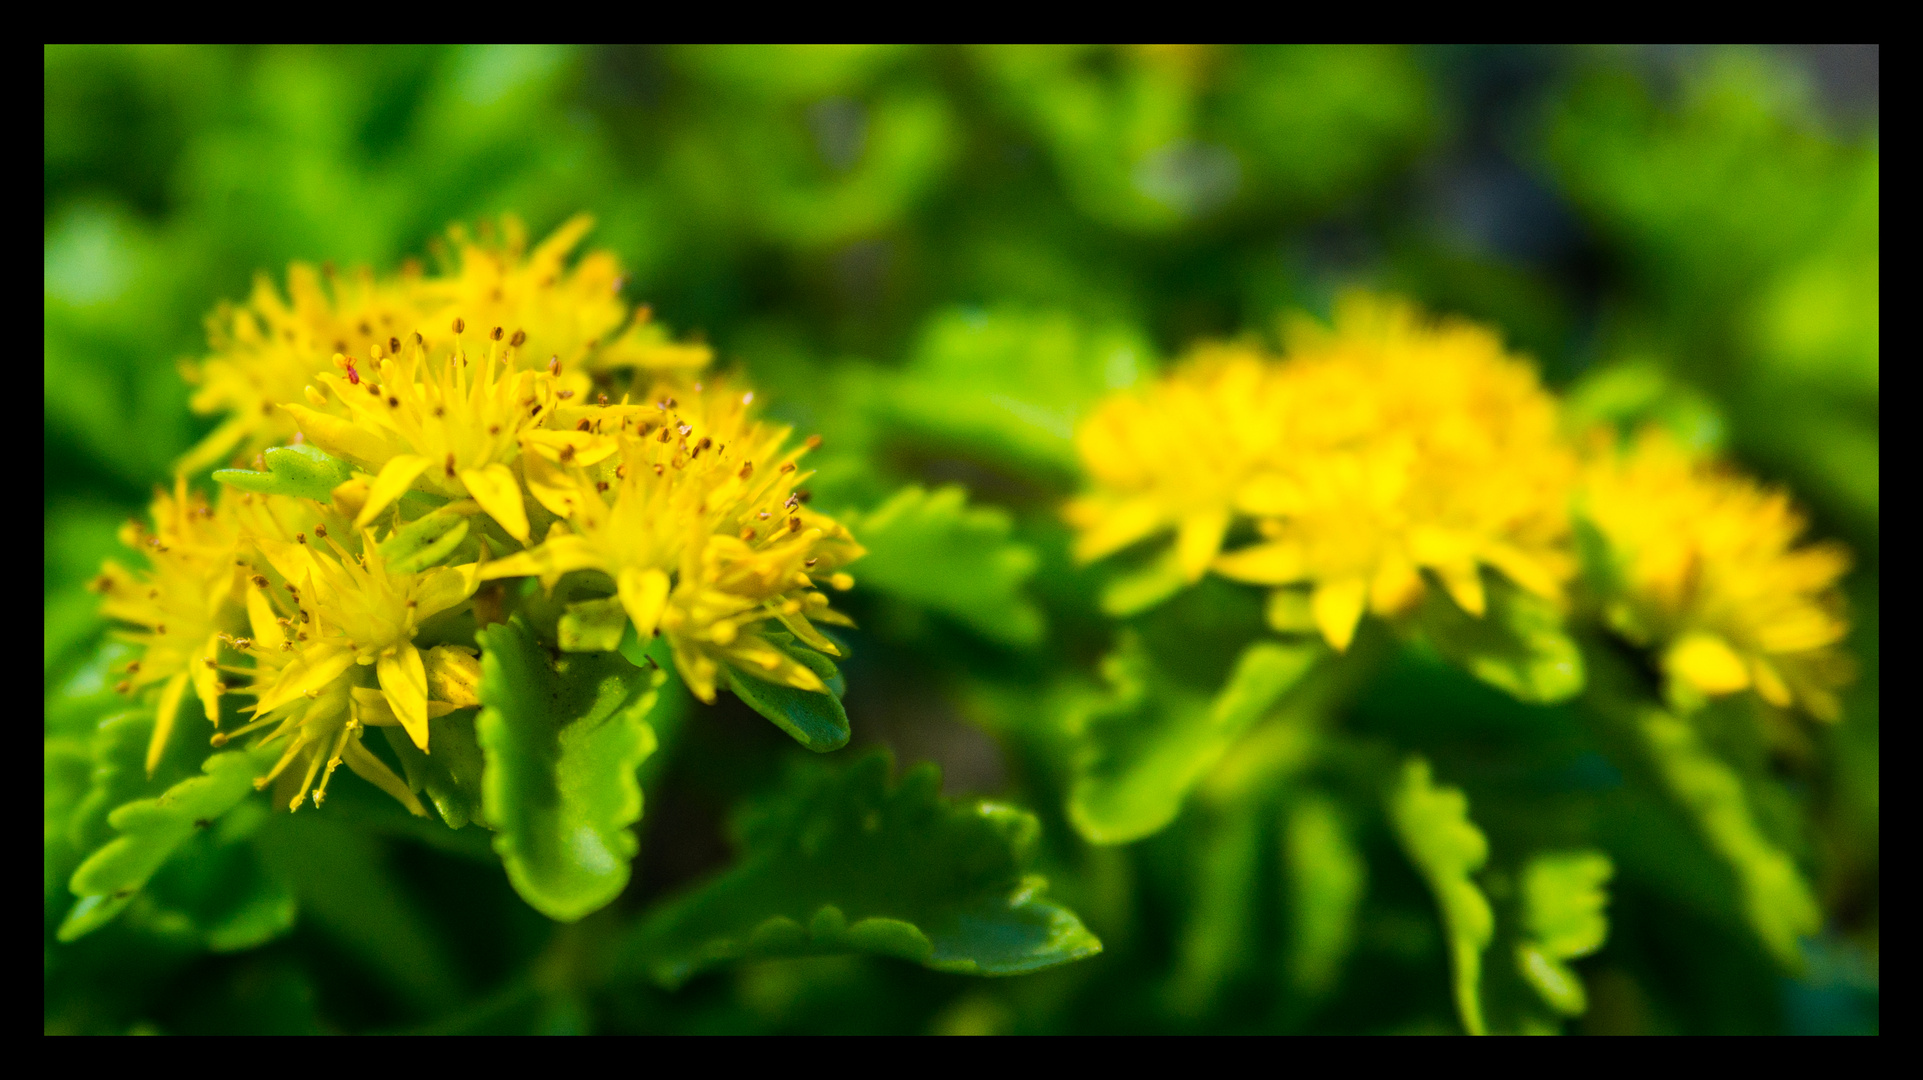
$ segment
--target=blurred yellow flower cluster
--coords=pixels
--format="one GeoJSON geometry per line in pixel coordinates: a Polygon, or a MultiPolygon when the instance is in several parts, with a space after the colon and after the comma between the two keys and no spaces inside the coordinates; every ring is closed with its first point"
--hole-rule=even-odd
{"type": "Polygon", "coordinates": [[[1848,679],[1848,661],[1834,649],[1848,631],[1836,585],[1848,568],[1848,554],[1833,542],[1795,547],[1806,525],[1784,492],[1767,490],[1728,469],[1692,458],[1673,440],[1652,429],[1626,447],[1601,450],[1587,469],[1580,510],[1605,540],[1615,581],[1604,614],[1611,627],[1632,641],[1662,648],[1662,666],[1676,685],[1700,695],[1719,695],[1752,688],[1772,705],[1799,703],[1817,717],[1834,720],[1841,714],[1833,689],[1848,679]]]}
{"type": "Polygon", "coordinates": [[[284,804],[321,803],[333,771],[343,763],[421,813],[414,792],[360,741],[367,727],[390,727],[430,754],[430,720],[479,703],[474,628],[502,617],[501,578],[537,576],[550,588],[569,571],[599,572],[615,619],[589,648],[615,649],[629,621],[642,640],[664,633],[679,669],[696,695],[711,701],[724,671],[821,692],[822,678],[788,649],[838,653],[815,624],[844,622],[817,585],[852,586],[842,566],[864,553],[843,526],[808,508],[802,446],[752,415],[753,394],[722,380],[696,381],[706,347],[674,344],[619,303],[617,265],[604,253],[563,265],[587,225],[573,221],[529,253],[511,220],[497,245],[460,242],[459,272],[446,277],[336,278],[328,291],[310,271],[294,269],[291,306],[263,286],[247,309],[222,311],[214,322],[217,353],[200,367],[199,407],[233,412],[187,464],[289,442],[253,457],[258,471],[227,470],[211,504],[180,479],[154,502],[152,528],[132,524],[123,538],[149,558],[145,572],[108,564],[96,583],[105,609],[143,649],[119,687],[129,694],[160,686],[149,771],[160,761],[187,688],[217,726],[227,694],[252,698],[242,725],[215,735],[216,744],[258,730],[285,749],[268,777],[284,804]]]}
{"type": "Polygon", "coordinates": [[[1485,616],[1489,573],[1564,607],[1577,571],[1572,515],[1583,509],[1621,571],[1596,584],[1612,628],[1659,652],[1670,680],[1710,696],[1753,687],[1773,705],[1799,701],[1818,716],[1834,716],[1835,646],[1845,631],[1835,586],[1846,561],[1833,547],[1792,548],[1803,526],[1785,498],[1690,458],[1658,436],[1645,436],[1627,453],[1600,438],[1586,458],[1566,435],[1564,413],[1525,360],[1507,352],[1494,332],[1466,322],[1427,320],[1405,302],[1353,294],[1338,303],[1332,330],[1303,320],[1291,326],[1284,357],[1244,344],[1205,344],[1153,386],[1108,397],[1080,426],[1076,442],[1091,485],[1066,508],[1080,560],[1091,562],[1173,530],[1169,559],[1189,583],[1209,572],[1272,588],[1268,617],[1278,631],[1315,630],[1337,650],[1347,649],[1365,613],[1392,618],[1410,611],[1433,585],[1470,616],[1485,616]]]}

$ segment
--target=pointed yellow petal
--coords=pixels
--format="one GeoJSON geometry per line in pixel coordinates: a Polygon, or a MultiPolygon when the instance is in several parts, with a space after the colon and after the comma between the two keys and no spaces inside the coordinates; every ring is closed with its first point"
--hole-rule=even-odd
{"type": "Polygon", "coordinates": [[[146,757],[145,767],[148,775],[152,776],[164,752],[181,701],[188,686],[188,674],[184,671],[171,677],[163,688],[156,711],[154,727],[146,757]]]}
{"type": "Polygon", "coordinates": [[[1321,583],[1316,587],[1311,600],[1311,607],[1315,622],[1326,640],[1339,652],[1345,651],[1351,642],[1364,609],[1368,586],[1366,580],[1358,577],[1321,583]]]}
{"type": "Polygon", "coordinates": [[[387,462],[371,485],[365,502],[354,520],[353,527],[356,531],[362,530],[384,510],[409,489],[415,480],[427,467],[429,463],[426,458],[414,455],[398,455],[387,462]]]}
{"type": "Polygon", "coordinates": [[[1378,566],[1370,584],[1370,609],[1379,615],[1390,616],[1405,611],[1419,600],[1423,591],[1423,582],[1414,564],[1400,554],[1389,554],[1378,566]]]}
{"type": "Polygon", "coordinates": [[[478,586],[480,569],[478,564],[470,563],[459,566],[437,568],[425,576],[415,593],[416,619],[424,619],[460,604],[472,596],[478,586]]]}
{"type": "Polygon", "coordinates": [[[482,469],[461,471],[459,477],[469,494],[514,538],[526,544],[529,537],[529,524],[518,484],[511,470],[501,464],[494,464],[482,469]]]}
{"type": "Polygon", "coordinates": [[[384,461],[389,455],[389,447],[383,439],[351,421],[299,405],[283,405],[284,409],[295,418],[297,425],[308,440],[331,454],[360,462],[384,461]]]}
{"type": "Polygon", "coordinates": [[[567,472],[538,453],[524,453],[522,457],[523,471],[529,490],[541,504],[558,517],[567,518],[572,516],[582,493],[567,472]]]}
{"type": "Polygon", "coordinates": [[[255,716],[261,716],[312,691],[318,691],[353,666],[355,657],[352,652],[333,645],[321,645],[310,649],[308,653],[284,669],[273,687],[259,699],[255,707],[255,716]]]}
{"type": "Polygon", "coordinates": [[[1665,658],[1665,665],[1670,673],[1705,694],[1718,695],[1742,690],[1750,684],[1749,672],[1741,658],[1725,639],[1712,633],[1694,632],[1683,636],[1671,647],[1665,658]]]}
{"type": "Polygon", "coordinates": [[[410,643],[404,643],[380,656],[377,662],[377,675],[386,700],[414,743],[425,752],[428,748],[427,682],[424,664],[419,651],[410,643]]]}
{"type": "Polygon", "coordinates": [[[1179,525],[1175,549],[1178,565],[1187,581],[1192,582],[1200,579],[1218,553],[1230,520],[1227,510],[1211,510],[1185,517],[1179,525]]]}
{"type": "Polygon", "coordinates": [[[247,591],[247,607],[252,639],[262,648],[270,652],[279,652],[286,639],[275,613],[262,590],[250,587],[247,591]]]}
{"type": "Polygon", "coordinates": [[[207,720],[218,725],[220,689],[220,672],[206,662],[218,659],[220,639],[217,633],[210,635],[199,653],[190,663],[190,680],[201,703],[207,720]]]}
{"type": "Polygon", "coordinates": [[[1767,702],[1780,708],[1788,708],[1793,702],[1792,692],[1782,677],[1768,661],[1759,656],[1751,659],[1750,668],[1757,691],[1767,702]]]}
{"type": "Polygon", "coordinates": [[[620,599],[635,627],[637,633],[644,641],[654,635],[669,592],[669,581],[666,572],[653,568],[645,570],[631,567],[622,569],[617,580],[620,599]]]}
{"type": "Polygon", "coordinates": [[[1212,569],[1226,577],[1254,584],[1275,585],[1293,584],[1305,578],[1302,549],[1293,541],[1278,541],[1254,545],[1216,557],[1212,569]]]}
{"type": "Polygon", "coordinates": [[[402,780],[397,776],[378,758],[360,744],[359,737],[347,742],[343,749],[342,759],[355,773],[401,802],[416,816],[427,817],[426,811],[418,799],[402,780]]]}
{"type": "Polygon", "coordinates": [[[1445,589],[1463,611],[1479,618],[1486,612],[1486,597],[1477,566],[1472,562],[1458,562],[1440,565],[1433,568],[1445,589]]]}

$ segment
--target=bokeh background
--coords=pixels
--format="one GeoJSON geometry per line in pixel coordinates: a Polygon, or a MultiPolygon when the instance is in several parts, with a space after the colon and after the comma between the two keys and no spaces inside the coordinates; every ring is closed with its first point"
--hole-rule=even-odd
{"type": "MultiPolygon", "coordinates": [[[[1050,824],[1056,877],[1111,948],[1083,971],[982,985],[869,960],[793,962],[705,978],[680,993],[488,995],[554,951],[553,930],[474,864],[389,837],[395,937],[345,942],[324,924],[238,957],[184,953],[128,932],[48,955],[47,1024],[57,1030],[351,1030],[417,1027],[570,1030],[1424,1030],[1449,1016],[1436,987],[1364,992],[1308,1012],[1226,992],[1182,1005],[1180,946],[1180,830],[1127,857],[1073,850],[1045,774],[985,706],[1043,666],[1091,665],[1107,640],[1054,513],[1076,481],[1068,431],[1089,400],[1169,361],[1198,339],[1268,333],[1284,311],[1323,313],[1343,288],[1372,287],[1496,325],[1580,411],[1600,419],[1659,422],[1797,492],[1821,534],[1849,543],[1857,679],[1843,725],[1810,736],[1820,778],[1786,797],[1830,920],[1800,976],[1788,976],[1688,902],[1690,863],[1621,881],[1611,945],[1585,969],[1596,1005],[1578,1029],[1621,1031],[1874,1031],[1878,980],[1879,80],[1877,47],[1560,49],[1557,48],[51,48],[44,51],[44,650],[51,693],[102,633],[84,584],[176,459],[212,422],[190,414],[175,362],[201,353],[205,313],[295,260],[392,270],[453,224],[518,214],[536,236],[583,209],[628,270],[625,293],[679,333],[705,337],[783,419],[827,436],[818,497],[859,513],[906,482],[961,483],[987,509],[982,544],[1024,553],[995,573],[1027,584],[1032,619],[971,618],[968,582],[892,582],[853,598],[866,629],[849,672],[856,739],[943,763],[950,792],[990,792],[1034,806],[1050,824]]],[[[724,709],[688,728],[687,746],[650,796],[633,907],[725,861],[718,820],[749,774],[784,750],[754,718],[724,709]]],[[[1371,914],[1358,949],[1391,957],[1437,948],[1417,917],[1371,914]]]]}

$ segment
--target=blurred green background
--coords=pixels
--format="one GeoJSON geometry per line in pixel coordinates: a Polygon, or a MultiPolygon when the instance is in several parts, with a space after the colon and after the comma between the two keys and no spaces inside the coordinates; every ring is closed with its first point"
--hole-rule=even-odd
{"type": "MultiPolygon", "coordinates": [[[[1410,871],[1385,855],[1342,988],[1311,1006],[1273,987],[1279,968],[1195,975],[1196,880],[1181,827],[1128,850],[1080,848],[1063,822],[1050,738],[1010,719],[1109,646],[1087,572],[1070,568],[1055,508],[1076,483],[1069,432],[1086,404],[1209,337],[1268,332],[1287,309],[1325,313],[1338,290],[1368,285],[1497,325],[1586,416],[1664,423],[1798,493],[1821,535],[1840,537],[1857,553],[1849,590],[1860,673],[1842,726],[1810,733],[1812,768],[1791,769],[1777,813],[1815,879],[1830,922],[1799,978],[1781,977],[1689,880],[1695,862],[1622,854],[1610,947],[1583,967],[1596,1005],[1576,1028],[1603,1031],[1874,1031],[1878,980],[1879,79],[1877,49],[1157,48],[47,48],[44,54],[44,637],[46,687],[56,696],[102,633],[83,585],[178,457],[212,422],[189,414],[175,361],[201,353],[204,314],[295,259],[391,270],[452,223],[518,213],[536,236],[583,209],[628,270],[625,293],[680,333],[705,336],[781,418],[827,436],[817,496],[860,522],[903,483],[964,484],[974,508],[952,551],[876,557],[853,601],[864,628],[848,671],[855,739],[944,764],[948,790],[1006,796],[1043,814],[1054,880],[1110,946],[1103,958],[1047,975],[980,984],[871,960],[794,961],[704,977],[681,992],[567,988],[568,939],[508,894],[499,869],[397,834],[341,841],[384,869],[382,931],[353,931],[319,899],[291,937],[250,953],[208,956],[127,927],[46,953],[49,1030],[454,1030],[765,1031],[1442,1030],[1450,1023],[1434,932],[1410,871]],[[917,559],[977,560],[964,584],[916,577],[917,559]]],[[[722,813],[788,750],[758,720],[726,708],[699,711],[671,765],[651,783],[632,909],[725,861],[722,813]]],[[[1461,715],[1448,738],[1500,741],[1519,721],[1471,685],[1417,671],[1367,697],[1354,722],[1422,747],[1413,712],[1461,715]]],[[[1267,869],[1225,891],[1280,897],[1267,869]]],[[[1655,820],[1634,827],[1645,848],[1669,844],[1655,820]]]]}

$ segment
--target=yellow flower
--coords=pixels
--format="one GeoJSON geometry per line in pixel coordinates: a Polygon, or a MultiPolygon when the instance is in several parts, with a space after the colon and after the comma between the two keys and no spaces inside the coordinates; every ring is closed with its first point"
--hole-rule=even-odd
{"type": "Polygon", "coordinates": [[[458,328],[454,353],[433,361],[415,338],[396,355],[379,358],[377,371],[361,372],[344,357],[336,358],[343,371],[317,377],[333,394],[332,400],[315,387],[307,388],[308,405],[287,405],[306,437],[326,451],[354,463],[374,476],[353,525],[361,529],[404,493],[417,485],[432,493],[455,498],[471,497],[512,536],[525,543],[530,527],[518,482],[509,465],[519,453],[518,439],[523,429],[537,424],[556,399],[550,374],[514,370],[514,343],[502,348],[498,328],[478,364],[461,348],[458,328]]]}
{"type": "Polygon", "coordinates": [[[256,697],[251,723],[219,738],[220,743],[265,726],[275,727],[262,744],[287,739],[284,755],[259,785],[271,783],[293,764],[305,763],[289,805],[296,808],[310,793],[318,806],[334,769],[343,762],[420,813],[419,801],[359,741],[366,726],[400,726],[416,746],[430,753],[428,719],[476,702],[470,693],[456,693],[457,700],[430,700],[430,687],[465,687],[471,656],[445,646],[424,653],[413,641],[419,622],[468,600],[478,583],[475,564],[402,574],[389,569],[371,530],[361,533],[357,552],[338,543],[325,525],[330,517],[338,530],[345,527],[339,516],[312,503],[268,497],[263,504],[280,503],[280,514],[263,513],[254,520],[264,528],[248,537],[262,559],[247,583],[246,606],[252,636],[230,643],[253,658],[253,685],[242,692],[256,697]],[[304,519],[308,524],[286,540],[276,533],[304,519]]]}
{"type": "Polygon", "coordinates": [[[1250,347],[1202,346],[1180,368],[1143,391],[1119,393],[1103,401],[1076,431],[1077,450],[1096,488],[1069,503],[1066,517],[1079,531],[1074,552],[1083,562],[1098,559],[1172,528],[1177,531],[1175,555],[1186,580],[1198,580],[1216,556],[1234,513],[1243,507],[1245,491],[1278,461],[1284,414],[1274,362],[1250,347]]]}
{"type": "Polygon", "coordinates": [[[118,689],[127,694],[160,683],[155,725],[146,759],[149,774],[157,767],[187,688],[193,688],[210,723],[218,721],[218,700],[224,688],[217,670],[222,636],[239,626],[239,613],[234,604],[236,527],[228,507],[213,508],[180,477],[172,494],[157,490],[152,509],[153,529],[133,521],[121,531],[122,542],[147,556],[151,570],[133,572],[109,560],[92,586],[103,595],[102,610],[108,617],[143,628],[123,636],[143,648],[140,658],[130,664],[118,689]]]}
{"type": "Polygon", "coordinates": [[[1806,525],[1784,492],[1768,490],[1718,464],[1694,459],[1662,432],[1651,429],[1622,451],[1611,445],[1596,454],[1586,471],[1581,511],[1605,541],[1614,573],[1605,614],[1614,628],[1640,644],[1658,648],[1672,688],[1710,697],[1752,688],[1766,701],[1783,708],[1797,702],[1818,718],[1835,720],[1841,713],[1834,691],[1849,676],[1846,660],[1835,648],[1848,631],[1837,583],[1848,568],[1848,554],[1837,544],[1796,545],[1806,525]]]}
{"type": "Polygon", "coordinates": [[[443,361],[461,346],[446,329],[459,319],[482,335],[498,329],[515,339],[523,367],[540,371],[551,363],[565,373],[560,389],[586,393],[591,373],[629,367],[662,372],[699,370],[711,357],[705,345],[674,345],[643,309],[632,313],[618,295],[622,281],[618,263],[606,252],[589,253],[570,268],[566,260],[591,226],[589,219],[577,216],[529,252],[519,221],[507,218],[497,238],[490,228],[477,242],[457,228],[450,273],[426,276],[416,265],[384,280],[363,269],[344,276],[298,264],[290,269],[286,300],[263,277],[245,307],[222,306],[209,320],[210,356],[184,373],[199,386],[191,401],[196,412],[230,416],[179,464],[188,473],[289,440],[295,425],[280,406],[299,401],[316,378],[333,370],[333,358],[398,354],[405,342],[418,341],[430,361],[443,361]]]}
{"type": "Polygon", "coordinates": [[[1480,617],[1487,605],[1480,573],[1492,568],[1532,592],[1555,599],[1572,571],[1566,502],[1574,480],[1574,458],[1559,439],[1556,407],[1525,363],[1506,354],[1492,332],[1462,323],[1427,324],[1408,305],[1356,295],[1339,304],[1334,332],[1307,325],[1294,330],[1290,358],[1277,363],[1248,350],[1206,349],[1143,396],[1111,400],[1078,432],[1078,446],[1097,489],[1069,505],[1069,520],[1082,530],[1076,553],[1087,561],[1174,526],[1177,563],[1190,581],[1210,567],[1230,578],[1284,588],[1271,605],[1271,619],[1286,629],[1306,598],[1307,619],[1335,648],[1346,649],[1364,612],[1397,615],[1421,598],[1429,571],[1463,610],[1480,617]],[[1219,555],[1222,541],[1237,514],[1253,519],[1262,541],[1219,555]]]}
{"type": "Polygon", "coordinates": [[[667,633],[678,667],[697,696],[712,701],[721,665],[731,666],[767,680],[816,691],[824,689],[816,673],[766,642],[759,629],[772,620],[809,646],[832,655],[838,651],[812,622],[845,622],[815,587],[817,577],[845,589],[853,582],[837,570],[863,552],[839,524],[806,508],[796,463],[805,449],[783,450],[789,429],[763,425],[748,416],[752,395],[696,383],[681,402],[664,390],[645,403],[561,409],[560,425],[575,419],[575,430],[525,432],[521,459],[530,492],[560,519],[540,546],[487,564],[482,578],[538,575],[550,588],[564,573],[599,570],[613,581],[620,603],[639,634],[667,633]]]}

